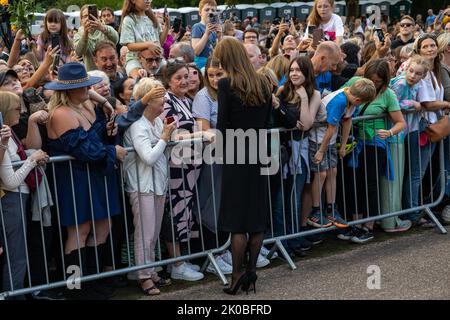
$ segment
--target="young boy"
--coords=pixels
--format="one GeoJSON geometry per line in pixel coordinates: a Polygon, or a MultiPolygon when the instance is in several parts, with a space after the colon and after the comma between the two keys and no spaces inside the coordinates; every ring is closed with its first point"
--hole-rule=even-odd
{"type": "Polygon", "coordinates": [[[212,52],[215,44],[221,37],[221,26],[216,12],[217,10],[217,4],[215,0],[201,0],[199,3],[199,13],[201,17],[201,21],[193,25],[191,35],[192,39],[191,43],[195,53],[195,59],[194,61],[197,67],[201,69],[205,67],[208,58],[212,52]]]}
{"type": "Polygon", "coordinates": [[[375,98],[376,90],[372,81],[364,78],[356,81],[353,85],[348,88],[341,89],[330,94],[323,99],[316,116],[315,122],[326,122],[326,125],[316,127],[311,130],[309,136],[309,147],[310,169],[313,174],[312,187],[312,203],[313,207],[311,215],[308,219],[308,224],[318,228],[334,225],[339,228],[344,228],[348,227],[347,223],[339,214],[335,209],[337,162],[336,140],[338,133],[338,126],[342,121],[342,129],[341,146],[339,152],[339,157],[342,158],[345,154],[345,148],[352,125],[352,116],[357,106],[371,101],[375,98]],[[327,203],[326,216],[322,215],[320,208],[321,192],[325,181],[326,199],[327,203]]]}

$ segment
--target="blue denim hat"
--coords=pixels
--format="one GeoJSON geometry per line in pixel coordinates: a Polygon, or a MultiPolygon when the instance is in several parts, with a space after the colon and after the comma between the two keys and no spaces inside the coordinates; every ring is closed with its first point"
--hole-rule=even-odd
{"type": "Polygon", "coordinates": [[[59,68],[58,73],[58,80],[44,84],[44,89],[58,91],[62,91],[87,87],[91,86],[102,81],[101,77],[88,76],[84,65],[80,63],[76,62],[71,62],[65,64],[59,68]]]}

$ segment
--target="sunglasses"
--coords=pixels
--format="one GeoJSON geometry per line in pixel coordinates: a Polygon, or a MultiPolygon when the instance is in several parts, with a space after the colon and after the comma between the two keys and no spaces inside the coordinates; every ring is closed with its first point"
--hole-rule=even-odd
{"type": "Polygon", "coordinates": [[[405,23],[404,24],[400,24],[401,27],[409,27],[413,26],[413,24],[405,23]]]}
{"type": "Polygon", "coordinates": [[[183,57],[179,57],[177,58],[172,58],[167,60],[168,64],[185,64],[184,58],[183,57]]]}

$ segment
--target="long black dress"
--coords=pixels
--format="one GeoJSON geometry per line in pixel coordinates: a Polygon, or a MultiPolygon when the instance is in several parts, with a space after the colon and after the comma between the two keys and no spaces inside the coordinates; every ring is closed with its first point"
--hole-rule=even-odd
{"type": "MultiPolygon", "coordinates": [[[[245,164],[237,164],[236,159],[237,139],[234,143],[234,162],[226,161],[227,146],[231,141],[226,135],[226,129],[268,129],[270,124],[271,102],[271,96],[268,91],[265,104],[257,107],[246,106],[230,88],[230,80],[226,78],[220,80],[218,84],[218,119],[217,128],[222,134],[224,138],[224,163],[223,167],[221,201],[218,226],[221,231],[235,233],[256,233],[263,232],[268,228],[269,210],[269,193],[268,176],[260,174],[262,166],[259,156],[256,164],[249,164],[250,146],[249,139],[246,139],[244,150],[246,159],[245,164]]],[[[269,154],[267,150],[263,150],[263,154],[269,154]]]]}

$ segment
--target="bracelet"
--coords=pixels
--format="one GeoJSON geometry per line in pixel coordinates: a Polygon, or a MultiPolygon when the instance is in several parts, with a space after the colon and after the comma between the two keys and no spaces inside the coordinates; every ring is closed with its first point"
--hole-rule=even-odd
{"type": "Polygon", "coordinates": [[[103,100],[105,101],[99,102],[99,106],[102,106],[108,102],[108,100],[107,99],[103,100]]]}
{"type": "Polygon", "coordinates": [[[7,150],[8,148],[8,144],[4,145],[5,144],[0,143],[0,149],[7,150]]]}

